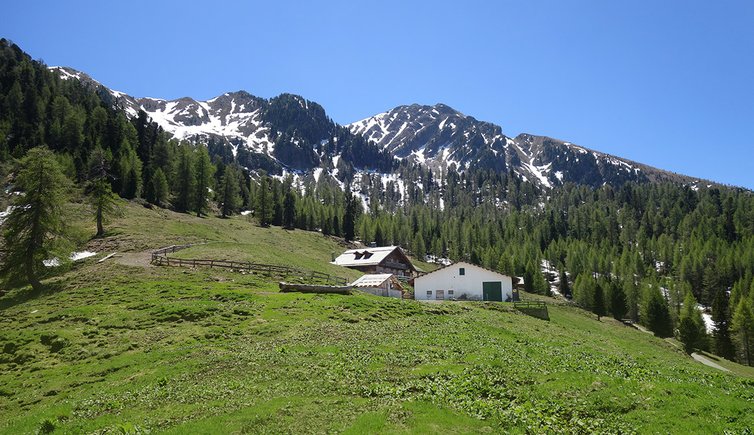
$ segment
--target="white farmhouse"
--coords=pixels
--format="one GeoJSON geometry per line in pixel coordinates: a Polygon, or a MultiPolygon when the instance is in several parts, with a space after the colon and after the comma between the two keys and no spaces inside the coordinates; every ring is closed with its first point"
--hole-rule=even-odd
{"type": "Polygon", "coordinates": [[[511,277],[465,262],[459,262],[442,268],[416,278],[414,282],[414,297],[418,300],[441,300],[448,299],[498,301],[512,301],[513,294],[512,281],[511,277]]]}

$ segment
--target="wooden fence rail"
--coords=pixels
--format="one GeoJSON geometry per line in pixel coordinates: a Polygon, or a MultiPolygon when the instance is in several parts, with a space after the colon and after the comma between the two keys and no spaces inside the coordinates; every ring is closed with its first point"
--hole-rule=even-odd
{"type": "Polygon", "coordinates": [[[293,276],[305,279],[316,280],[333,283],[337,285],[345,285],[348,283],[347,279],[316,271],[308,271],[292,267],[279,265],[247,262],[225,260],[203,259],[188,259],[172,258],[167,255],[193,245],[173,245],[153,251],[151,256],[153,264],[160,266],[195,267],[225,268],[253,273],[258,273],[265,274],[269,276],[277,276],[286,277],[293,276]]]}

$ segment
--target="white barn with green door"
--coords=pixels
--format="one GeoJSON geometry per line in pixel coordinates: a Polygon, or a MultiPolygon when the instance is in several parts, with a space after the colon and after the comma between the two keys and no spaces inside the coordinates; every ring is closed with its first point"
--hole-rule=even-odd
{"type": "Polygon", "coordinates": [[[511,301],[513,293],[512,278],[494,271],[466,262],[458,262],[418,277],[414,281],[414,299],[419,300],[444,300],[448,299],[467,300],[503,301],[511,301]]]}

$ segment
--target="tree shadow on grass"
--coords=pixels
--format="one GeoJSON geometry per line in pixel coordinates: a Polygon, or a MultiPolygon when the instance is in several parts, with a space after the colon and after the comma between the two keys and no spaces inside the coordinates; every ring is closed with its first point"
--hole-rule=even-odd
{"type": "Polygon", "coordinates": [[[35,290],[29,285],[27,285],[6,291],[4,295],[0,297],[0,312],[35,299],[41,299],[52,295],[62,291],[65,287],[62,282],[50,282],[48,283],[43,283],[43,287],[40,292],[35,290]]]}

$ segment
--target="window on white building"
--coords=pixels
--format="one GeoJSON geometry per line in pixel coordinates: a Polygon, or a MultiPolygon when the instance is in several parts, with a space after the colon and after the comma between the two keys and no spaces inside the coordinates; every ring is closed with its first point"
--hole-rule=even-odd
{"type": "Polygon", "coordinates": [[[459,275],[465,275],[465,267],[464,269],[463,267],[459,269],[459,275]]]}
{"type": "Polygon", "coordinates": [[[430,290],[431,291],[427,291],[427,296],[432,296],[432,291],[430,290]]]}

